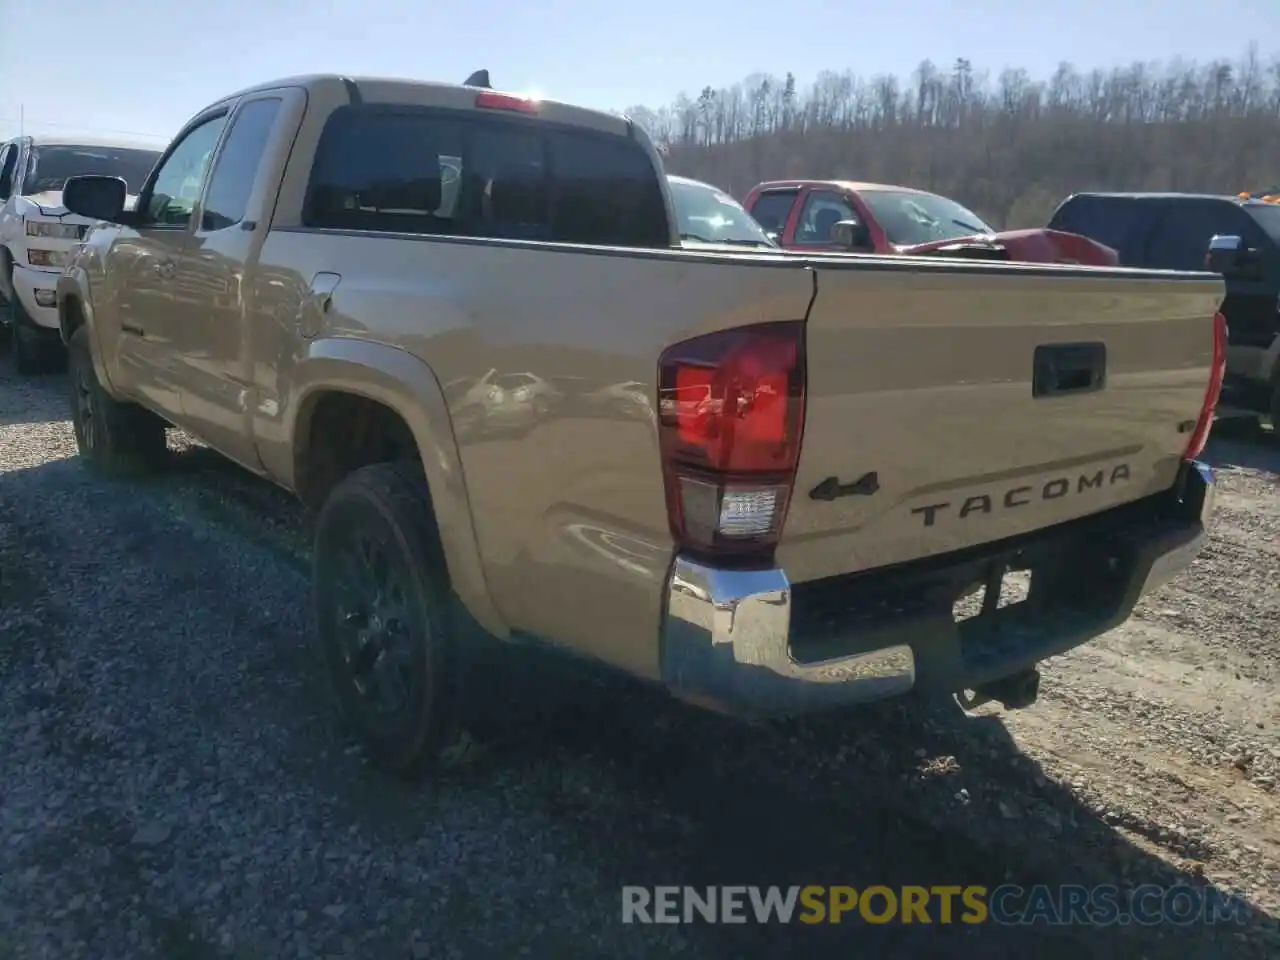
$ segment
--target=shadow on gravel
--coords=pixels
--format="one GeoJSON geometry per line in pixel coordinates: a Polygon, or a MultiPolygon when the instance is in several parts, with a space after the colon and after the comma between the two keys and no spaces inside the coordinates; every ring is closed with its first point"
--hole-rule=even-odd
{"type": "MultiPolygon", "coordinates": [[[[539,806],[576,832],[584,848],[598,850],[599,873],[613,882],[601,895],[618,898],[622,885],[849,885],[854,887],[1047,885],[1186,886],[1204,892],[1208,884],[1194,869],[1176,870],[1130,841],[1023,755],[997,716],[966,717],[954,703],[910,701],[830,714],[815,720],[754,728],[686,707],[662,694],[535,651],[523,650],[486,663],[483,683],[501,694],[475,722],[494,755],[445,789],[485,791],[497,773],[537,792],[539,806]],[[629,802],[623,808],[603,804],[542,771],[571,768],[583,762],[605,768],[629,802]]],[[[961,944],[964,956],[1076,956],[1082,948],[1101,956],[1242,957],[1241,925],[1275,928],[1275,920],[1241,902],[1239,919],[1212,926],[964,926],[941,930],[936,905],[931,910],[933,925],[870,925],[851,913],[838,925],[705,925],[682,928],[699,943],[698,956],[849,956],[851,947],[874,949],[889,957],[948,955],[961,944]]],[[[628,936],[620,919],[610,936],[628,936]]],[[[1194,846],[1181,852],[1194,862],[1194,846]]]]}
{"type": "Polygon", "coordinates": [[[1205,452],[1205,459],[1214,466],[1233,466],[1270,472],[1280,479],[1280,433],[1256,426],[1248,427],[1236,425],[1224,431],[1219,427],[1215,428],[1205,452]]]}
{"type": "Polygon", "coordinates": [[[0,387],[6,391],[17,390],[28,391],[37,401],[33,403],[14,403],[10,397],[5,397],[5,402],[0,403],[0,427],[33,423],[42,423],[57,419],[66,419],[69,415],[69,401],[67,397],[67,381],[63,374],[29,375],[18,374],[14,368],[11,358],[0,351],[0,387]]]}
{"type": "MultiPolygon", "coordinates": [[[[489,808],[499,796],[517,823],[552,824],[599,880],[594,890],[565,889],[565,896],[591,899],[616,919],[587,944],[572,923],[540,913],[540,929],[518,931],[532,957],[634,955],[636,942],[651,943],[657,933],[621,923],[622,885],[717,885],[984,886],[1048,884],[1206,886],[1192,864],[1197,850],[1184,837],[1129,839],[1023,755],[997,716],[966,717],[952,705],[907,701],[786,724],[752,727],[677,704],[659,692],[538,651],[512,648],[477,651],[470,726],[489,751],[468,769],[415,789],[398,789],[336,744],[331,731],[311,718],[329,712],[317,665],[291,626],[267,622],[260,613],[240,630],[245,669],[210,680],[208,716],[233,703],[239,715],[281,717],[292,733],[279,773],[303,793],[335,798],[339,808],[325,830],[376,837],[382,850],[412,849],[437,806],[489,808]],[[1178,870],[1137,845],[1140,841],[1177,849],[1188,865],[1178,870]]],[[[838,925],[689,925],[678,928],[693,957],[847,957],[874,951],[881,957],[1108,957],[1185,958],[1267,956],[1238,923],[1140,926],[940,926],[935,906],[931,923],[871,925],[850,914],[838,925]]],[[[143,487],[166,497],[195,476],[198,496],[215,505],[232,476],[250,499],[282,505],[284,495],[205,451],[177,455],[174,472],[143,487]]],[[[20,505],[38,497],[54,477],[65,487],[79,467],[65,461],[0,477],[0,562],[7,568],[36,545],[15,536],[20,505]]],[[[492,934],[492,919],[463,903],[439,935],[460,956],[481,956],[492,934]]],[[[158,510],[147,535],[171,537],[150,563],[200,548],[158,510]]],[[[120,501],[120,492],[75,473],[76,509],[98,509],[120,501]]],[[[192,660],[175,666],[193,676],[204,670],[200,645],[169,644],[170,655],[192,660]]],[[[1247,927],[1274,930],[1274,920],[1244,905],[1241,918],[1247,927]]],[[[204,612],[210,622],[248,614],[228,595],[225,610],[204,612]]],[[[171,592],[184,572],[166,567],[160,575],[171,592]]],[[[150,508],[136,495],[129,501],[135,512],[150,508]]]]}

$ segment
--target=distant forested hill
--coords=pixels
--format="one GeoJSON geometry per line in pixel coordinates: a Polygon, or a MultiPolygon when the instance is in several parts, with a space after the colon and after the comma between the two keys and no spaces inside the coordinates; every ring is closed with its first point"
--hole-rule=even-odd
{"type": "Polygon", "coordinates": [[[755,75],[728,89],[705,88],[694,98],[683,96],[663,108],[633,107],[626,111],[666,147],[668,170],[718,184],[740,198],[759,180],[787,177],[838,177],[921,187],[954,197],[999,227],[1042,226],[1057,203],[1072,192],[1084,190],[1176,190],[1225,192],[1280,188],[1280,56],[1263,57],[1253,47],[1236,62],[1137,64],[1083,73],[1064,62],[1051,77],[1035,79],[1022,69],[1005,69],[993,78],[962,58],[946,68],[925,60],[907,80],[893,76],[861,77],[852,71],[822,73],[809,89],[799,89],[793,76],[755,75]]]}

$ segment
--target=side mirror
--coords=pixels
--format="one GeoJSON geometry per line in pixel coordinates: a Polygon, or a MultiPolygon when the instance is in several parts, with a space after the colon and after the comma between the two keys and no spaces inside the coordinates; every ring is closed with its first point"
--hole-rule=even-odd
{"type": "Polygon", "coordinates": [[[1258,279],[1257,251],[1244,246],[1241,237],[1234,235],[1214,235],[1210,240],[1204,263],[1207,270],[1229,277],[1244,279],[1258,279]]]}
{"type": "Polygon", "coordinates": [[[64,186],[62,203],[71,212],[90,219],[118,223],[125,208],[127,185],[122,178],[108,176],[89,175],[69,178],[64,186]]]}
{"type": "Polygon", "coordinates": [[[847,219],[836,222],[831,228],[830,235],[831,241],[843,250],[855,251],[872,249],[873,245],[867,225],[859,219],[847,219]]]}

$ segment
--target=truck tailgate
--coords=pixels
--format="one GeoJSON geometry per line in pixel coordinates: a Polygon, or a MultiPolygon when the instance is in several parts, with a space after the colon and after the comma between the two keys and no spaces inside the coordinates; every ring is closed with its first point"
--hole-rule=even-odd
{"type": "Polygon", "coordinates": [[[1009,265],[855,263],[813,256],[817,290],[805,330],[808,373],[805,425],[798,474],[777,559],[796,582],[902,562],[1013,536],[1116,506],[1171,487],[1204,399],[1213,356],[1213,318],[1224,293],[1221,279],[1205,274],[1009,265]],[[1088,370],[1100,362],[1105,369],[1101,386],[1091,386],[1088,370]],[[1035,395],[1033,380],[1049,388],[1056,381],[1061,391],[1035,395]]]}

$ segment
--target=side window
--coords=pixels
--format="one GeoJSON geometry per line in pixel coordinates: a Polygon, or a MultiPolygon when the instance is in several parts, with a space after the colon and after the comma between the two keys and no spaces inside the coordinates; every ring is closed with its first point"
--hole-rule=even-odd
{"type": "Polygon", "coordinates": [[[227,117],[222,115],[206,121],[190,131],[158,169],[146,206],[149,224],[160,226],[186,226],[189,222],[207,172],[210,159],[227,117]]]}
{"type": "Polygon", "coordinates": [[[236,115],[214,167],[204,201],[201,228],[207,231],[221,230],[243,221],[269,137],[282,103],[278,97],[251,101],[243,105],[236,115]]]}
{"type": "Polygon", "coordinates": [[[757,197],[750,214],[767,232],[775,233],[780,237],[784,232],[790,212],[798,195],[797,190],[779,190],[762,193],[757,197]]]}
{"type": "Polygon", "coordinates": [[[833,192],[816,191],[809,193],[802,210],[795,237],[795,242],[803,243],[826,244],[831,242],[831,228],[841,220],[856,218],[856,214],[851,204],[842,196],[833,192]]]}
{"type": "Polygon", "coordinates": [[[550,154],[556,198],[553,214],[554,238],[560,242],[639,247],[670,247],[671,235],[659,173],[647,154],[632,140],[601,134],[559,130],[549,133],[550,154]]]}
{"type": "Polygon", "coordinates": [[[1268,251],[1274,247],[1275,242],[1262,224],[1271,221],[1260,219],[1241,208],[1237,207],[1238,217],[1234,217],[1217,233],[1231,233],[1240,235],[1245,246],[1254,248],[1260,251],[1268,251]]]}
{"type": "Polygon", "coordinates": [[[464,169],[464,125],[459,120],[428,115],[414,110],[340,108],[329,121],[321,137],[313,165],[303,217],[304,225],[339,229],[448,234],[462,234],[465,208],[462,186],[469,180],[464,169]]]}
{"type": "Polygon", "coordinates": [[[12,143],[0,147],[0,200],[7,200],[12,192],[18,153],[17,145],[12,143]]]}
{"type": "Polygon", "coordinates": [[[1240,213],[1228,202],[1189,200],[1170,203],[1156,224],[1147,249],[1143,265],[1158,269],[1201,271],[1205,269],[1204,259],[1210,238],[1216,233],[1240,232],[1239,224],[1232,215],[1240,213]]]}

